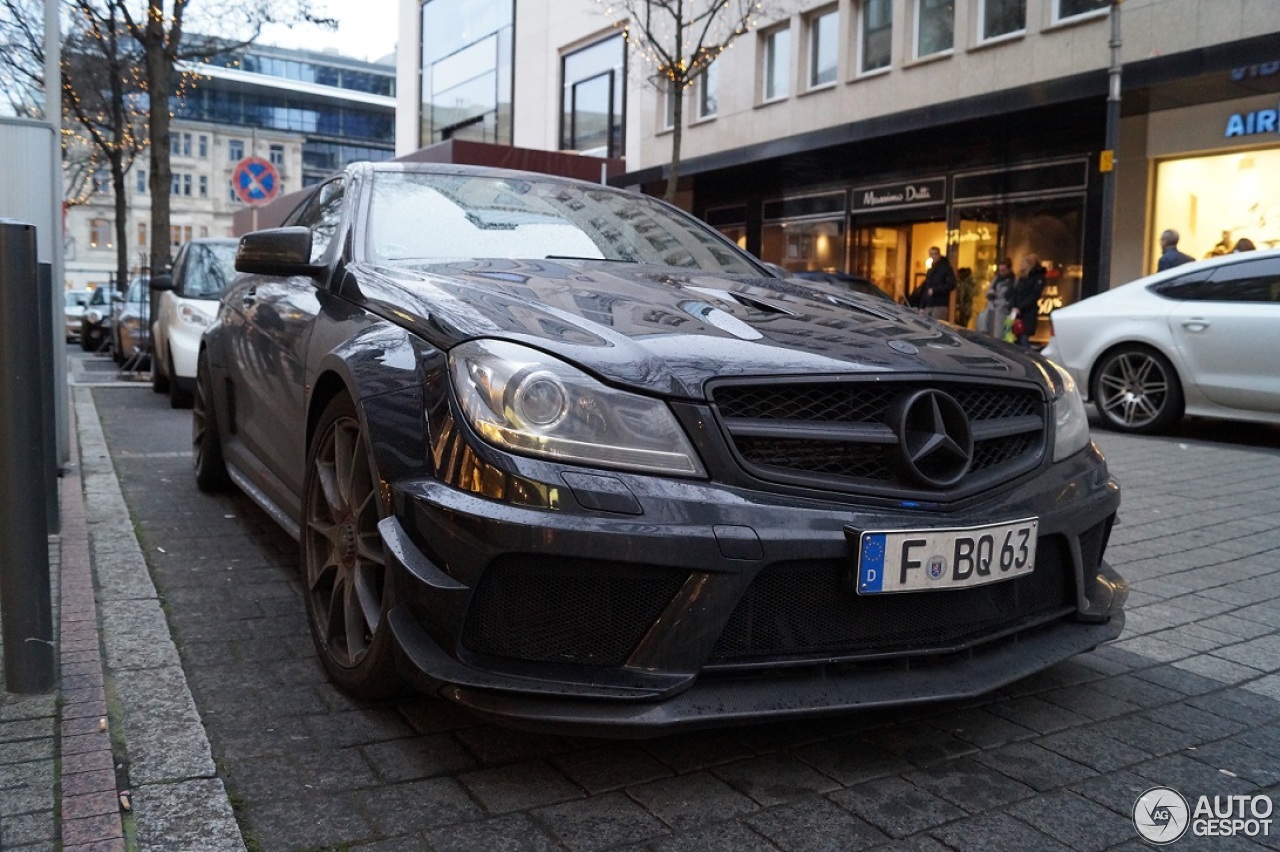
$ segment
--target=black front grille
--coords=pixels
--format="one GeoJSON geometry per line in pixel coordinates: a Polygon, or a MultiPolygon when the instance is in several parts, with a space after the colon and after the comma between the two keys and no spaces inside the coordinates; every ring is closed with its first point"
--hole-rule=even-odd
{"type": "Polygon", "coordinates": [[[688,574],[682,571],[598,560],[553,559],[533,556],[507,556],[495,561],[484,574],[474,594],[463,632],[463,644],[473,652],[531,661],[608,666],[621,665],[682,586],[688,574]]]}
{"type": "Polygon", "coordinates": [[[1045,403],[1037,387],[948,381],[878,381],[838,379],[829,381],[752,384],[727,383],[716,386],[711,394],[722,425],[744,468],[761,479],[780,483],[912,498],[950,499],[993,486],[1033,469],[1042,460],[1045,443],[1045,403]],[[891,416],[896,404],[906,396],[928,387],[949,393],[964,411],[974,435],[973,459],[963,481],[941,491],[921,485],[907,474],[891,416]]]}
{"type": "Polygon", "coordinates": [[[708,664],[758,662],[821,655],[848,659],[885,654],[905,654],[981,640],[984,635],[997,635],[1008,625],[1021,621],[1035,622],[1068,613],[1076,605],[1072,566],[1064,538],[1050,534],[1039,539],[1035,570],[1028,575],[983,586],[945,591],[857,595],[849,575],[850,561],[834,560],[779,563],[765,569],[754,581],[734,611],[711,656],[708,664]]]}

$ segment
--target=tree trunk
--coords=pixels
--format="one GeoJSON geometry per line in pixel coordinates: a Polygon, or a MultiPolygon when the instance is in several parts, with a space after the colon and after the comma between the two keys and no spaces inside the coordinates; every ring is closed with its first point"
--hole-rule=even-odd
{"type": "Polygon", "coordinates": [[[674,125],[672,132],[672,150],[666,190],[664,198],[669,203],[675,202],[679,178],[683,124],[684,101],[683,90],[679,83],[673,83],[674,91],[671,96],[675,98],[673,119],[674,125]]]}
{"type": "MultiPolygon", "coordinates": [[[[124,83],[117,62],[109,61],[111,96],[110,112],[112,142],[106,148],[110,166],[114,201],[116,260],[116,281],[123,287],[129,278],[129,245],[127,239],[127,221],[128,203],[126,195],[124,160],[124,143],[127,118],[125,112],[124,83]]],[[[109,38],[110,56],[112,60],[119,56],[114,16],[109,38]]]]}
{"type": "Polygon", "coordinates": [[[171,178],[170,143],[170,100],[173,93],[172,81],[174,70],[172,58],[168,50],[164,21],[163,0],[149,0],[145,47],[149,93],[150,154],[149,159],[151,173],[149,177],[151,221],[150,272],[157,275],[171,264],[170,232],[170,200],[171,178]]]}

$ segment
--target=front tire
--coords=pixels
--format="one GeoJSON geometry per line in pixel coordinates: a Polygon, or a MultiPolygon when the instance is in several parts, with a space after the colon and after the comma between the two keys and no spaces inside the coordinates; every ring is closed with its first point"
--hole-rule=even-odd
{"type": "Polygon", "coordinates": [[[1168,359],[1155,350],[1143,346],[1131,345],[1121,347],[1106,354],[1095,369],[1091,391],[1094,403],[1103,422],[1111,430],[1137,434],[1149,434],[1164,431],[1183,416],[1184,396],[1177,373],[1168,359]]]}
{"type": "Polygon", "coordinates": [[[192,414],[192,440],[195,478],[199,489],[210,494],[225,490],[231,484],[223,456],[212,392],[213,385],[206,355],[202,352],[198,360],[196,389],[192,414]]]}
{"type": "Polygon", "coordinates": [[[394,668],[393,641],[387,617],[391,601],[391,584],[385,552],[376,524],[386,515],[367,439],[352,401],[342,394],[329,401],[317,426],[309,449],[304,488],[302,556],[308,618],[314,643],[328,673],[341,689],[364,699],[384,698],[400,691],[404,684],[394,668]]]}
{"type": "MultiPolygon", "coordinates": [[[[176,409],[192,408],[194,401],[194,394],[180,386],[173,364],[172,353],[167,357],[166,382],[171,408],[176,409]]],[[[153,366],[158,360],[153,353],[153,366]]]]}
{"type": "Polygon", "coordinates": [[[172,370],[167,375],[162,373],[160,369],[160,359],[153,357],[151,363],[151,386],[154,393],[163,394],[170,391],[170,385],[172,370]]]}

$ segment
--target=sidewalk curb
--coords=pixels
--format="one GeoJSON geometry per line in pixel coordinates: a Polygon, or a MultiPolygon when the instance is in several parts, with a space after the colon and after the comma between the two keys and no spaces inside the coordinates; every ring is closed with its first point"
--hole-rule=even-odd
{"type": "Polygon", "coordinates": [[[104,651],[103,665],[122,715],[120,732],[127,752],[139,851],[245,852],[245,846],[224,785],[217,774],[210,746],[123,497],[90,389],[76,386],[73,397],[79,440],[85,511],[99,603],[99,619],[104,651]]]}

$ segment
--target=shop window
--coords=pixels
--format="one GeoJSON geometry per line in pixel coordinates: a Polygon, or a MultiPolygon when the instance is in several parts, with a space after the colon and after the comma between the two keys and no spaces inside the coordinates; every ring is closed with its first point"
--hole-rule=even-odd
{"type": "Polygon", "coordinates": [[[982,0],[979,9],[979,35],[981,41],[991,40],[1025,31],[1026,11],[1026,0],[982,0]]]}
{"type": "Polygon", "coordinates": [[[1152,252],[1149,269],[1154,270],[1159,252],[1158,235],[1169,227],[1180,232],[1179,248],[1197,259],[1228,253],[1241,238],[1247,238],[1259,248],[1280,247],[1280,210],[1275,203],[1272,188],[1280,169],[1280,149],[1268,149],[1165,161],[1157,164],[1154,213],[1150,223],[1152,252]]]}
{"type": "Polygon", "coordinates": [[[1111,0],[1054,0],[1054,21],[1062,21],[1108,11],[1111,5],[1111,0]]]}
{"type": "Polygon", "coordinates": [[[837,76],[838,54],[838,10],[834,7],[808,17],[808,88],[812,89],[834,84],[837,76]]]}
{"type": "Polygon", "coordinates": [[[889,67],[891,59],[892,35],[892,0],[863,0],[859,9],[859,66],[861,74],[889,67]]]}
{"type": "Polygon", "coordinates": [[[916,57],[921,58],[950,51],[954,45],[954,0],[916,0],[916,57]]]}
{"type": "Polygon", "coordinates": [[[842,217],[838,219],[788,221],[765,223],[762,229],[762,245],[761,256],[763,260],[778,264],[791,271],[810,271],[845,272],[845,260],[844,221],[842,217]]]}
{"type": "Polygon", "coordinates": [[[715,116],[718,111],[717,89],[718,85],[718,65],[713,61],[697,79],[697,115],[698,119],[706,119],[715,116]]]}
{"type": "Polygon", "coordinates": [[[766,102],[787,97],[790,93],[789,80],[791,48],[789,27],[781,27],[763,34],[763,76],[762,99],[766,102]]]}
{"type": "Polygon", "coordinates": [[[908,295],[907,280],[907,250],[910,243],[910,226],[867,226],[854,229],[852,236],[853,245],[850,271],[854,274],[866,278],[897,299],[901,299],[908,295]]]}

